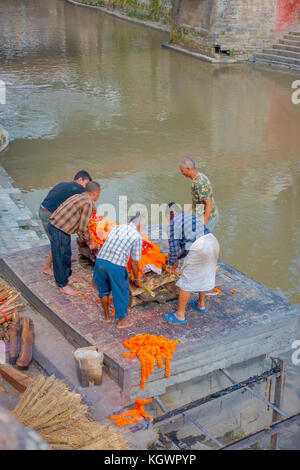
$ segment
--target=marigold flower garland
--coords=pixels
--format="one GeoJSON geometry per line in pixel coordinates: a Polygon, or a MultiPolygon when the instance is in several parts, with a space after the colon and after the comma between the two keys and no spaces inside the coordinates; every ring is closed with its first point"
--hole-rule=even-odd
{"type": "Polygon", "coordinates": [[[149,399],[136,399],[135,405],[135,409],[131,410],[128,410],[118,415],[114,415],[110,416],[110,419],[115,421],[115,425],[121,427],[137,421],[142,418],[148,418],[153,421],[153,418],[147,414],[145,410],[144,409],[144,405],[153,401],[152,400],[151,398],[149,399]]]}
{"type": "Polygon", "coordinates": [[[141,382],[140,386],[143,390],[145,387],[146,381],[149,377],[151,372],[153,372],[156,361],[159,368],[163,368],[163,357],[165,360],[165,376],[169,378],[170,376],[170,360],[173,358],[172,355],[175,351],[178,340],[174,341],[171,340],[162,336],[158,336],[147,334],[143,335],[138,335],[129,339],[124,341],[123,345],[130,349],[131,353],[123,353],[123,357],[132,358],[136,356],[138,357],[141,363],[141,382]]]}

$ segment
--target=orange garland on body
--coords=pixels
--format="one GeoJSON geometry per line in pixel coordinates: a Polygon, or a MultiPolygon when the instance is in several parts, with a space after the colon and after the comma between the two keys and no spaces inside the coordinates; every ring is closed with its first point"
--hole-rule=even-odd
{"type": "Polygon", "coordinates": [[[137,421],[142,418],[148,418],[153,421],[153,418],[147,414],[145,410],[144,409],[144,405],[153,401],[152,400],[151,398],[149,399],[136,399],[135,408],[134,410],[128,410],[118,415],[114,415],[110,416],[110,419],[115,421],[115,425],[119,426],[121,427],[137,421]]]}
{"type": "Polygon", "coordinates": [[[138,335],[127,340],[123,343],[132,353],[123,353],[123,357],[132,358],[136,356],[138,357],[141,363],[141,382],[140,386],[143,390],[145,387],[146,381],[149,377],[151,372],[153,372],[156,361],[159,368],[163,368],[163,357],[165,360],[165,375],[168,379],[170,376],[170,360],[173,358],[172,355],[175,351],[178,340],[174,341],[171,340],[162,336],[158,336],[147,334],[143,335],[138,335]]]}
{"type": "MultiPolygon", "coordinates": [[[[153,264],[157,269],[162,269],[162,267],[166,262],[167,256],[160,252],[160,248],[144,235],[141,233],[143,239],[142,248],[141,259],[138,263],[139,273],[140,277],[143,273],[143,269],[146,265],[153,264]]],[[[117,224],[101,216],[94,212],[90,220],[89,225],[89,230],[93,241],[101,248],[109,235],[111,229],[117,225],[117,224]]],[[[133,279],[131,268],[131,256],[127,265],[127,269],[130,275],[131,279],[133,279]]]]}

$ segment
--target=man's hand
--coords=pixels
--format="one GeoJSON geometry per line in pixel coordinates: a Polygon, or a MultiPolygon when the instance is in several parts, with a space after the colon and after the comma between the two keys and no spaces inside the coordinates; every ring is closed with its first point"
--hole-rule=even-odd
{"type": "Polygon", "coordinates": [[[142,279],[140,278],[136,279],[134,279],[134,281],[137,287],[142,288],[142,279]]]}
{"type": "Polygon", "coordinates": [[[91,251],[95,250],[99,247],[98,246],[93,240],[88,246],[91,251]]]}
{"type": "Polygon", "coordinates": [[[204,199],[205,209],[203,221],[204,225],[206,225],[210,217],[211,211],[212,213],[213,205],[212,201],[210,198],[205,200],[204,199]]]}
{"type": "Polygon", "coordinates": [[[175,274],[177,273],[178,261],[172,266],[168,265],[166,267],[166,271],[171,274],[175,274]]]}

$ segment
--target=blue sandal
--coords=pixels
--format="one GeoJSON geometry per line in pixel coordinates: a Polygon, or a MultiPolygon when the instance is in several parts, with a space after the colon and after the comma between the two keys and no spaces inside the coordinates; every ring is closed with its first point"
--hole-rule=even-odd
{"type": "Polygon", "coordinates": [[[175,312],[171,312],[167,314],[162,315],[164,316],[162,317],[169,322],[172,323],[186,324],[187,323],[187,319],[185,317],[185,320],[180,320],[175,316],[175,312]]]}
{"type": "Polygon", "coordinates": [[[197,310],[201,313],[204,313],[208,311],[208,309],[207,308],[203,309],[201,309],[199,308],[197,300],[192,300],[194,301],[191,301],[189,305],[197,310]]]}

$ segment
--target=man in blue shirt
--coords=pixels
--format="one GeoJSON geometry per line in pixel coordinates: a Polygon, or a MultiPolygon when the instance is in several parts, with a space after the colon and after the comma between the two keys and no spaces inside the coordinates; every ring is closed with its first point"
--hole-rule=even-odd
{"type": "MultiPolygon", "coordinates": [[[[58,184],[51,189],[48,194],[43,201],[40,207],[39,212],[39,217],[42,223],[44,229],[50,241],[50,235],[48,229],[49,218],[54,211],[64,202],[70,197],[76,194],[80,194],[84,192],[87,185],[92,179],[88,172],[84,170],[80,170],[75,176],[73,181],[69,182],[63,182],[58,184]]],[[[53,276],[52,261],[52,254],[50,250],[50,252],[45,265],[43,269],[43,273],[48,275],[53,276]]]]}
{"type": "Polygon", "coordinates": [[[178,323],[185,324],[187,321],[185,314],[186,307],[192,292],[197,292],[199,295],[198,301],[194,300],[189,304],[200,313],[206,312],[205,301],[206,292],[215,287],[216,266],[219,253],[219,244],[213,234],[203,225],[202,221],[193,215],[183,212],[177,204],[173,203],[169,203],[166,209],[166,217],[169,223],[167,231],[169,242],[169,250],[167,271],[172,272],[177,268],[180,258],[184,258],[184,261],[180,278],[176,284],[180,290],[177,310],[163,316],[166,320],[172,323],[178,323]]]}

